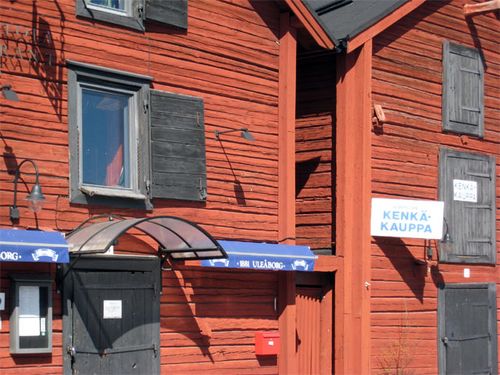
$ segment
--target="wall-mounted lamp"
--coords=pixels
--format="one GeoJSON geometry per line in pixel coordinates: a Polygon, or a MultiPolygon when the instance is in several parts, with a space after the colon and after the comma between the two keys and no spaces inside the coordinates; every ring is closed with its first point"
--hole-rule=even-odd
{"type": "Polygon", "coordinates": [[[240,128],[238,129],[234,129],[222,131],[215,130],[215,138],[216,140],[220,140],[220,135],[223,134],[233,132],[241,131],[241,136],[245,139],[249,141],[255,141],[255,139],[251,133],[249,132],[247,128],[240,128]]]}
{"type": "Polygon", "coordinates": [[[2,85],[0,88],[5,99],[13,101],[19,101],[19,99],[16,92],[13,90],[11,85],[2,85]]]}
{"type": "Polygon", "coordinates": [[[17,205],[17,187],[18,181],[20,177],[20,170],[24,163],[29,162],[32,164],[35,170],[35,184],[29,195],[25,198],[29,203],[29,208],[35,213],[40,211],[45,200],[45,198],[42,192],[41,187],[39,183],[39,174],[37,166],[33,160],[29,159],[24,159],[19,165],[16,169],[15,173],[14,182],[14,197],[13,204],[10,208],[10,220],[14,222],[19,220],[19,211],[17,205]]]}
{"type": "Polygon", "coordinates": [[[449,226],[447,221],[446,218],[443,218],[443,220],[445,227],[445,232],[443,238],[441,242],[446,243],[453,242],[451,237],[450,232],[449,226]]]}

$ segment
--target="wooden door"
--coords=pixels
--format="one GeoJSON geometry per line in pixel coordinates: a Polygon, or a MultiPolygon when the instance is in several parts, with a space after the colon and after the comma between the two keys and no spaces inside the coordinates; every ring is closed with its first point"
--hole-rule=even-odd
{"type": "Polygon", "coordinates": [[[495,284],[454,284],[445,286],[440,292],[439,299],[440,373],[445,374],[475,374],[490,375],[497,374],[497,362],[496,307],[496,291],[495,284]]]}
{"type": "Polygon", "coordinates": [[[114,256],[115,263],[111,264],[108,259],[90,262],[80,260],[68,274],[65,288],[71,289],[64,292],[68,295],[67,304],[69,311],[64,327],[67,344],[65,349],[72,364],[65,366],[66,373],[79,374],[158,374],[160,353],[159,332],[159,294],[160,288],[159,281],[158,259],[118,261],[114,256]],[[110,269],[105,269],[105,264],[114,266],[110,269]]]}
{"type": "Polygon", "coordinates": [[[331,282],[329,278],[330,274],[320,274],[306,275],[302,274],[297,277],[296,298],[296,349],[298,373],[302,375],[315,374],[332,374],[332,368],[333,358],[332,333],[333,329],[332,325],[333,307],[331,282]]]}

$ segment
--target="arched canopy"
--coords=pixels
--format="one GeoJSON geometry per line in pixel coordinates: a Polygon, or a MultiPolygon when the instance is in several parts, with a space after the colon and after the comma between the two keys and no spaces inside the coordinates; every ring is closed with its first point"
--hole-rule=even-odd
{"type": "Polygon", "coordinates": [[[228,258],[226,253],[218,243],[211,235],[195,224],[180,218],[169,216],[159,216],[155,217],[111,220],[88,225],[74,231],[66,238],[69,244],[71,254],[93,254],[106,252],[121,235],[132,228],[138,229],[156,241],[159,245],[159,254],[168,255],[175,260],[228,258]]]}

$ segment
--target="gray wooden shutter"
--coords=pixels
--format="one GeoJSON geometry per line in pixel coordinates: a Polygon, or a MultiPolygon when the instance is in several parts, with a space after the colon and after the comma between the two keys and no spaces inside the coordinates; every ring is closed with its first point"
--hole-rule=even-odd
{"type": "Polygon", "coordinates": [[[152,20],[184,29],[187,29],[188,5],[187,0],[146,0],[146,18],[152,20]]]}
{"type": "Polygon", "coordinates": [[[439,326],[440,344],[439,348],[440,354],[440,373],[445,374],[497,374],[497,345],[496,322],[496,285],[492,284],[449,284],[439,291],[439,326]]]}
{"type": "Polygon", "coordinates": [[[151,118],[152,191],[153,198],[163,198],[200,201],[206,200],[206,168],[203,102],[201,98],[179,95],[155,90],[151,90],[150,94],[151,106],[150,114],[151,118]]]}
{"type": "Polygon", "coordinates": [[[440,199],[445,202],[445,220],[444,237],[449,234],[450,239],[441,242],[439,255],[441,260],[447,262],[474,263],[488,263],[495,264],[496,256],[495,199],[495,158],[484,155],[473,154],[458,152],[442,148],[440,156],[440,199]],[[474,181],[477,185],[477,202],[471,202],[454,199],[454,180],[474,181]]]}
{"type": "Polygon", "coordinates": [[[455,44],[445,41],[443,47],[443,130],[459,133],[474,135],[482,137],[484,133],[484,105],[483,84],[484,70],[481,57],[478,50],[455,44]]]}

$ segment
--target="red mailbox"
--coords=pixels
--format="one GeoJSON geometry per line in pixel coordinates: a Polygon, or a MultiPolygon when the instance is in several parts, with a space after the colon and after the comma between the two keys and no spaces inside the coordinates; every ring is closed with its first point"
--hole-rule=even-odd
{"type": "Polygon", "coordinates": [[[256,332],[255,339],[255,351],[256,355],[278,355],[280,348],[280,336],[279,332],[275,331],[273,332],[256,332]]]}

